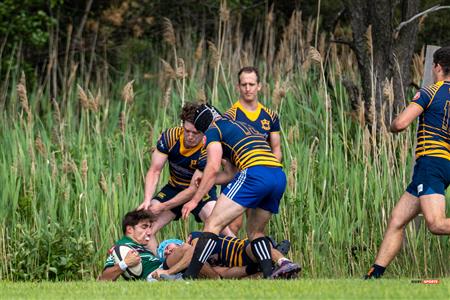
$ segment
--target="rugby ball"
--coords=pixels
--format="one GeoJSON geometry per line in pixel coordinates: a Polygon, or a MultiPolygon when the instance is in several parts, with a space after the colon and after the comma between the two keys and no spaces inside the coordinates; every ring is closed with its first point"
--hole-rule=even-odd
{"type": "MultiPolygon", "coordinates": [[[[123,245],[116,245],[113,249],[112,254],[114,258],[115,263],[118,263],[124,259],[127,255],[129,251],[133,250],[133,249],[127,246],[123,245]]],[[[136,279],[140,277],[142,273],[142,262],[138,262],[140,263],[135,266],[127,268],[122,274],[125,279],[136,279]]]]}

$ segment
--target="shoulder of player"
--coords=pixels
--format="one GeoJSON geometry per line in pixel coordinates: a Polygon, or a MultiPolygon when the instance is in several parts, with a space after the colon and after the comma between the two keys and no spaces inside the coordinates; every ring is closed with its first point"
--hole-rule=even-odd
{"type": "Polygon", "coordinates": [[[261,110],[268,114],[271,118],[273,120],[277,118],[278,118],[278,114],[274,111],[273,110],[268,108],[261,104],[260,103],[261,107],[261,110]]]}
{"type": "Polygon", "coordinates": [[[169,128],[163,132],[163,135],[169,148],[172,148],[180,138],[183,132],[183,128],[181,127],[172,127],[174,128],[169,128]]]}
{"type": "Polygon", "coordinates": [[[432,97],[435,95],[442,86],[444,83],[444,81],[440,81],[438,82],[421,88],[420,91],[424,93],[431,98],[432,97]]]}
{"type": "Polygon", "coordinates": [[[226,111],[223,115],[225,118],[232,120],[235,120],[236,119],[237,107],[233,106],[226,111]]]}

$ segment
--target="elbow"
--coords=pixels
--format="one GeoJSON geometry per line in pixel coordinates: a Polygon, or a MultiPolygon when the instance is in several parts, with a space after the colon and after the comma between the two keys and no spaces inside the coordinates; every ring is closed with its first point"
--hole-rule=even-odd
{"type": "Polygon", "coordinates": [[[391,124],[390,127],[390,131],[394,133],[400,132],[404,130],[408,127],[409,124],[400,120],[395,119],[391,124]]]}

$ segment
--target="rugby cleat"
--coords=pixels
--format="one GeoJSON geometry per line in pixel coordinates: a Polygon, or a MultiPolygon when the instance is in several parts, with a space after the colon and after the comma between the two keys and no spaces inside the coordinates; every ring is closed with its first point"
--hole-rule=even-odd
{"type": "Polygon", "coordinates": [[[272,273],[271,278],[274,279],[293,279],[298,277],[298,273],[301,271],[301,267],[297,264],[287,260],[282,262],[278,269],[277,269],[272,273]]]}

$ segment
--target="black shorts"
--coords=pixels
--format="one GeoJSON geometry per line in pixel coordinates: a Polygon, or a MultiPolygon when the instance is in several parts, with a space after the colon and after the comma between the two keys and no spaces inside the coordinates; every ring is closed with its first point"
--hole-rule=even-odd
{"type": "MultiPolygon", "coordinates": [[[[166,202],[174,197],[184,189],[174,187],[168,183],[160,190],[154,198],[162,203],[166,202]]],[[[216,188],[214,186],[209,193],[205,195],[201,202],[199,203],[195,209],[190,212],[194,215],[196,221],[200,223],[202,222],[199,215],[200,211],[202,210],[206,203],[217,200],[216,188]]],[[[181,219],[182,213],[182,208],[184,204],[176,207],[170,210],[175,214],[175,220],[181,219]]]]}

